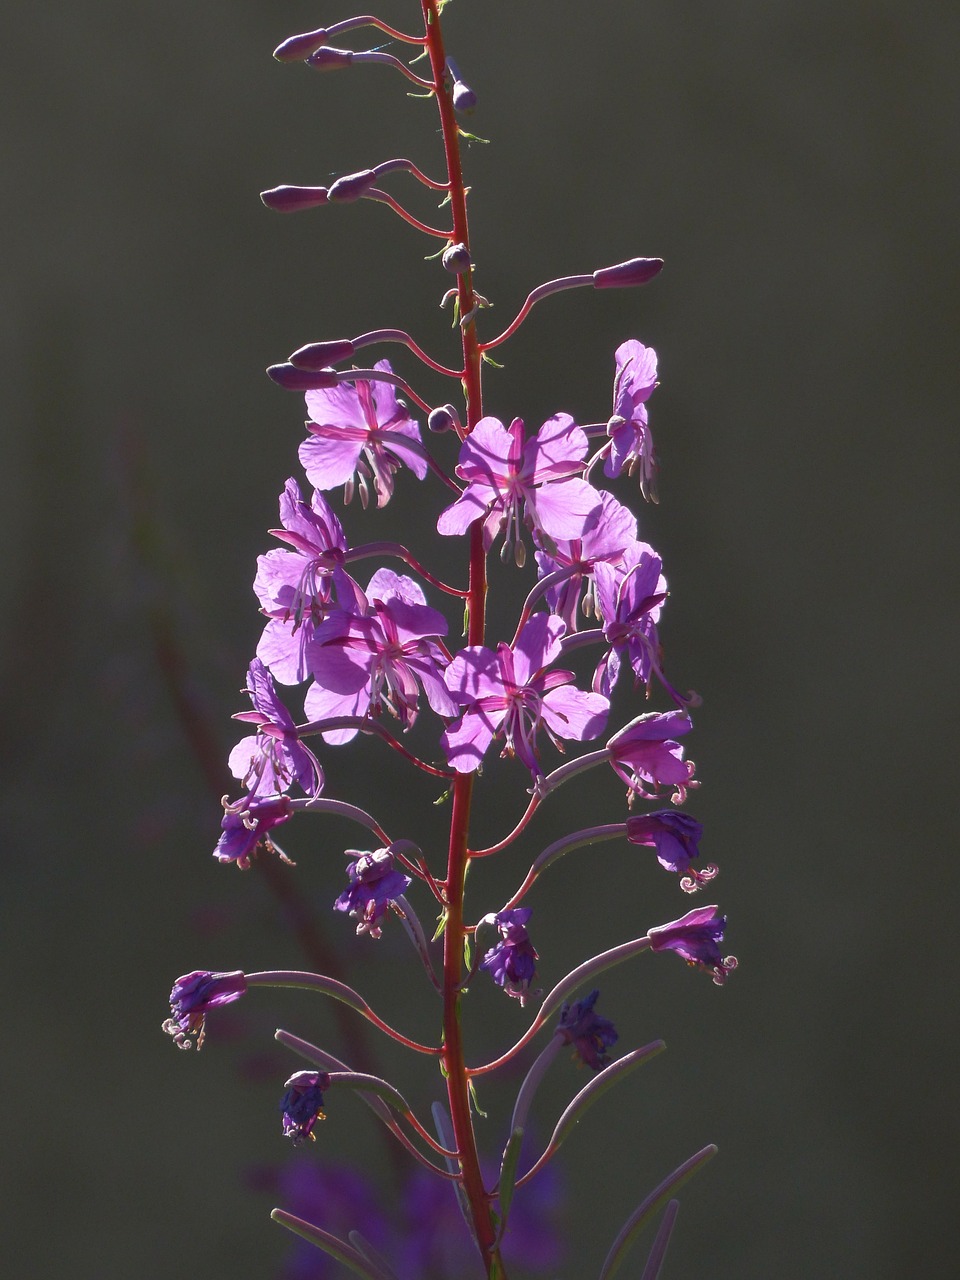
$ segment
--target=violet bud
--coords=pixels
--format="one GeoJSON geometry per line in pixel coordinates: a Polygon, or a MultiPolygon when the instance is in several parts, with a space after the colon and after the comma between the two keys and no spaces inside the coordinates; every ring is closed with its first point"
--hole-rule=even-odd
{"type": "Polygon", "coordinates": [[[472,261],[467,247],[461,243],[449,246],[444,252],[441,260],[444,268],[451,273],[459,275],[469,271],[472,266],[472,261]]]}
{"type": "Polygon", "coordinates": [[[288,62],[306,60],[325,44],[328,34],[327,29],[319,29],[312,32],[298,34],[288,38],[274,51],[273,56],[277,61],[288,62]]]}
{"type": "Polygon", "coordinates": [[[452,81],[452,103],[456,111],[465,113],[470,112],[474,109],[477,103],[476,93],[462,80],[459,69],[454,61],[449,56],[446,60],[446,71],[452,81]]]}
{"type": "Polygon", "coordinates": [[[377,173],[371,169],[367,169],[343,176],[335,181],[329,188],[328,195],[330,202],[337,203],[349,203],[361,198],[374,186],[377,180],[377,173]]]}
{"type": "Polygon", "coordinates": [[[369,933],[374,940],[380,937],[382,931],[380,923],[386,915],[391,904],[408,890],[412,878],[397,870],[391,849],[382,848],[374,851],[349,850],[358,855],[357,860],[347,866],[349,886],[335,901],[334,908],[359,920],[357,934],[369,933]]]}
{"type": "Polygon", "coordinates": [[[296,367],[288,362],[268,367],[266,371],[269,377],[285,390],[302,391],[328,389],[338,384],[339,378],[335,370],[327,368],[316,370],[308,370],[296,367]]]}
{"type": "Polygon", "coordinates": [[[171,1017],[163,1023],[163,1030],[173,1037],[175,1045],[182,1049],[189,1049],[193,1043],[189,1037],[195,1035],[198,1052],[203,1044],[206,1013],[211,1009],[236,1001],[247,991],[246,975],[241,971],[224,972],[194,971],[177,979],[170,993],[171,1017]]]}
{"type": "Polygon", "coordinates": [[[283,1133],[296,1146],[306,1139],[314,1140],[313,1130],[318,1119],[325,1118],[323,1110],[323,1091],[330,1087],[330,1076],[324,1072],[304,1070],[296,1073],[285,1082],[286,1091],[279,1105],[283,1113],[283,1133]]]}
{"type": "Polygon", "coordinates": [[[268,209],[280,212],[295,212],[305,209],[322,206],[328,203],[328,191],[326,187],[309,187],[289,185],[282,185],[260,193],[261,200],[268,209]]]}
{"type": "Polygon", "coordinates": [[[352,62],[354,57],[354,51],[322,46],[305,59],[311,66],[321,71],[334,70],[349,66],[352,62]]]}
{"type": "Polygon", "coordinates": [[[329,341],[307,344],[296,350],[289,358],[289,363],[299,369],[317,371],[330,367],[352,357],[355,352],[354,344],[348,340],[331,340],[329,341]]]}
{"type": "Polygon", "coordinates": [[[596,1014],[593,1009],[600,992],[596,988],[585,999],[570,1004],[565,1002],[561,1009],[557,1033],[565,1043],[572,1045],[579,1061],[595,1071],[599,1071],[611,1062],[607,1050],[620,1038],[612,1022],[596,1014]]]}
{"type": "Polygon", "coordinates": [[[451,403],[434,408],[429,415],[427,421],[428,428],[431,432],[440,433],[460,428],[460,419],[456,409],[451,403]]]}
{"type": "Polygon", "coordinates": [[[539,956],[529,940],[526,925],[532,913],[531,908],[517,908],[501,911],[490,918],[500,931],[501,941],[494,947],[488,950],[478,967],[488,972],[496,984],[501,986],[508,995],[519,999],[522,1006],[530,996],[530,985],[536,975],[536,962],[539,956]]]}
{"type": "Polygon", "coordinates": [[[594,288],[606,288],[629,287],[645,284],[660,272],[664,264],[663,260],[658,258],[637,258],[595,271],[593,275],[594,288]]]}

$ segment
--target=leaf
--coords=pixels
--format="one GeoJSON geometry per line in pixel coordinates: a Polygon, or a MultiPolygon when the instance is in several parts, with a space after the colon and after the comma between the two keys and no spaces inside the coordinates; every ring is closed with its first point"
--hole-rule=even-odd
{"type": "Polygon", "coordinates": [[[524,1129],[518,1127],[512,1131],[504,1151],[500,1170],[499,1193],[500,1212],[502,1219],[498,1236],[498,1242],[502,1238],[506,1225],[516,1183],[516,1174],[523,1141],[524,1129]]]}
{"type": "Polygon", "coordinates": [[[275,1208],[270,1215],[273,1220],[320,1249],[366,1280],[384,1280],[383,1272],[373,1269],[367,1261],[349,1245],[332,1234],[281,1209],[275,1208]]]}

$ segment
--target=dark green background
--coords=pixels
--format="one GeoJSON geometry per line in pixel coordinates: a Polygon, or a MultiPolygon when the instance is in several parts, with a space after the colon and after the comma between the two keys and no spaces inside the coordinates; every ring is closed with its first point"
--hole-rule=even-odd
{"type": "MultiPolygon", "coordinates": [[[[642,512],[644,535],[662,551],[672,590],[663,631],[671,673],[706,696],[689,746],[704,783],[689,808],[704,821],[740,970],[723,993],[667,957],[648,957],[602,984],[627,1048],[662,1034],[670,1051],[601,1103],[566,1148],[573,1252],[565,1276],[592,1276],[628,1210],[669,1166],[712,1139],[722,1154],[686,1192],[666,1275],[731,1280],[889,1280],[956,1275],[957,1108],[955,747],[956,427],[957,13],[937,2],[585,4],[458,0],[448,9],[448,44],[481,99],[470,127],[493,142],[466,153],[478,287],[496,302],[488,335],[540,280],[644,254],[667,259],[663,277],[643,292],[565,295],[540,308],[487,379],[488,411],[536,424],[559,408],[591,421],[607,413],[614,346],[633,336],[659,349],[662,383],[651,408],[662,465],[662,505],[642,512]]],[[[247,1163],[282,1156],[274,1101],[289,1058],[250,1065],[278,1022],[338,1048],[331,1015],[305,996],[258,997],[200,1056],[178,1056],[158,1032],[171,979],[187,969],[297,965],[301,957],[261,880],[212,863],[218,814],[157,670],[154,617],[175,629],[193,703],[229,749],[242,674],[259,630],[249,583],[301,435],[302,405],[271,386],[261,369],[303,342],[399,324],[456,358],[436,301],[447,283],[419,237],[374,204],[282,219],[261,209],[256,191],[283,181],[312,183],[401,154],[440,172],[434,114],[381,67],[323,78],[269,59],[283,36],[348,14],[340,6],[213,1],[147,6],[101,3],[24,7],[5,28],[3,331],[5,406],[2,527],[6,1038],[2,1145],[11,1274],[42,1277],[270,1277],[286,1242],[239,1174],[247,1163]]],[[[622,940],[690,906],[645,860],[616,850],[574,854],[537,893],[537,942],[549,982],[595,947],[622,940]]],[[[302,890],[319,905],[331,940],[363,961],[358,985],[397,1021],[430,1035],[434,1021],[399,942],[357,945],[324,908],[340,886],[339,848],[315,851],[307,829],[292,837],[302,890]]],[[[430,800],[373,747],[340,757],[331,778],[358,796],[367,769],[383,808],[430,800]]],[[[381,1160],[366,1112],[348,1100],[328,1118],[316,1155],[381,1160]]],[[[568,824],[619,815],[588,785],[532,832],[528,857],[568,824]]],[[[407,481],[395,515],[423,550],[438,494],[407,481]]],[[[522,1025],[521,1011],[488,992],[475,995],[498,1044],[522,1025]]],[[[582,1080],[563,1065],[540,1100],[544,1128],[582,1080]]],[[[504,789],[483,815],[496,831],[521,802],[504,789]]],[[[405,1063],[390,1071],[422,1103],[434,1088],[405,1063]]],[[[384,0],[377,12],[411,28],[416,5],[384,0]]],[[[425,214],[431,206],[401,175],[391,188],[425,214]]],[[[491,1093],[490,1146],[503,1139],[502,1099],[491,1093]]],[[[515,883],[524,852],[508,854],[502,880],[515,883]]]]}

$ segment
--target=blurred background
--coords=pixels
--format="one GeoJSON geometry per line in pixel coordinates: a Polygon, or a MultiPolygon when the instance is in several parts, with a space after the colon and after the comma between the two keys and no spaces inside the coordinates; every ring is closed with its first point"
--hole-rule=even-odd
{"type": "MultiPolygon", "coordinates": [[[[539,281],[641,255],[665,257],[663,276],[643,291],[567,293],[540,306],[486,377],[487,412],[536,424],[559,409],[591,422],[608,415],[615,346],[630,336],[659,350],[661,385],[649,407],[661,463],[661,505],[641,511],[641,533],[661,552],[672,591],[661,632],[671,677],[705,697],[688,747],[703,783],[687,808],[703,822],[739,971],[723,991],[670,957],[649,957],[604,979],[601,1010],[617,1022],[624,1050],[662,1035],[669,1051],[599,1103],[558,1160],[568,1253],[515,1276],[593,1276],[622,1221],[658,1178],[709,1140],[721,1153],[686,1189],[666,1277],[892,1280],[956,1275],[957,1111],[955,744],[957,326],[957,12],[940,3],[881,0],[577,5],[458,0],[447,9],[447,46],[480,98],[466,155],[478,288],[497,305],[483,332],[491,337],[539,281]]],[[[23,8],[8,17],[5,45],[3,310],[2,623],[5,1017],[4,1212],[15,1274],[42,1277],[279,1277],[290,1242],[267,1218],[290,1167],[275,1108],[283,1078],[300,1066],[271,1041],[278,1024],[343,1054],[366,1051],[425,1109],[439,1084],[338,1019],[321,999],[260,993],[214,1022],[204,1054],[178,1055],[159,1031],[172,979],[187,970],[301,966],[303,907],[372,1003],[413,1033],[435,1034],[435,1014],[396,928],[374,945],[329,911],[355,829],[302,826],[284,844],[300,865],[287,877],[241,874],[211,860],[239,690],[261,626],[250,584],[302,435],[302,401],[273,387],[261,370],[304,342],[401,325],[450,362],[456,349],[438,298],[449,284],[421,237],[376,204],[280,217],[262,209],[257,191],[284,182],[315,184],[400,154],[442,171],[434,111],[379,66],[325,77],[269,58],[284,36],[350,15],[338,6],[237,0],[147,7],[100,2],[23,8]]],[[[585,956],[692,906],[652,861],[613,847],[570,855],[532,897],[543,980],[551,984],[585,956]]],[[[371,781],[390,822],[434,849],[446,814],[371,743],[324,756],[330,792],[359,799],[371,781]]],[[[476,914],[496,906],[532,856],[564,830],[623,812],[616,787],[563,792],[529,837],[476,879],[476,914]]],[[[339,1098],[310,1154],[314,1171],[345,1162],[375,1170],[383,1205],[394,1203],[396,1168],[363,1106],[339,1098]]],[[[351,539],[403,535],[425,555],[442,494],[406,479],[399,500],[370,525],[346,511],[351,539]]],[[[516,1004],[477,986],[477,1050],[510,1042],[526,1021],[516,1004]]],[[[522,806],[519,770],[501,770],[480,820],[494,839],[522,806]]],[[[546,1132],[583,1077],[564,1058],[537,1100],[546,1132]]],[[[513,1080],[483,1092],[482,1142],[500,1149],[513,1080]]],[[[379,15],[413,30],[412,0],[379,0],[379,15]]],[[[451,393],[398,354],[390,357],[431,398],[451,393]]],[[[431,202],[401,176],[390,188],[429,221],[431,202]]]]}

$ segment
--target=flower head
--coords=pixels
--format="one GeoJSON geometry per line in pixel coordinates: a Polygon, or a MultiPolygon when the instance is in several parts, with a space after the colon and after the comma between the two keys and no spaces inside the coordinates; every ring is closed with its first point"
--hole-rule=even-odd
{"type": "Polygon", "coordinates": [[[530,942],[525,926],[532,913],[532,908],[517,908],[499,912],[488,919],[497,925],[502,940],[487,952],[479,967],[487,971],[498,985],[502,986],[507,994],[520,1000],[522,1006],[529,997],[529,987],[536,974],[537,953],[530,942]]]}
{"type": "Polygon", "coordinates": [[[662,785],[673,785],[676,789],[672,797],[673,803],[683,803],[695,771],[693,762],[683,760],[683,748],[673,738],[687,733],[693,727],[689,716],[679,710],[665,713],[647,713],[636,718],[608,740],[607,749],[613,769],[628,786],[628,805],[636,795],[642,798],[656,798],[662,785]]]}
{"type": "Polygon", "coordinates": [[[651,951],[673,950],[689,964],[712,973],[714,984],[723,985],[729,973],[738,966],[735,956],[722,957],[718,945],[722,941],[727,918],[719,913],[716,905],[694,909],[676,921],[648,930],[651,951]]]}
{"type": "Polygon", "coordinates": [[[647,814],[628,817],[626,824],[628,839],[632,844],[655,847],[659,863],[667,869],[682,875],[681,886],[686,892],[692,892],[717,876],[718,868],[712,863],[700,870],[691,867],[691,862],[699,857],[698,843],[703,833],[702,825],[690,815],[674,810],[658,810],[647,814]]]}
{"type": "Polygon", "coordinates": [[[295,722],[277,695],[270,675],[261,659],[255,658],[248,667],[247,690],[255,710],[235,714],[234,719],[251,722],[257,726],[257,733],[241,740],[231,753],[228,763],[231,771],[252,794],[263,795],[286,792],[295,780],[310,797],[319,794],[323,786],[323,772],[313,753],[300,742],[295,722]]]}
{"type": "MultiPolygon", "coordinates": [[[[395,472],[404,464],[421,480],[429,468],[422,451],[419,428],[397,397],[395,387],[390,382],[361,379],[353,383],[344,381],[331,388],[307,391],[305,399],[309,416],[306,426],[311,436],[300,445],[299,457],[309,480],[317,489],[326,490],[344,484],[347,501],[358,484],[363,505],[367,505],[371,480],[379,507],[386,505],[393,493],[395,472]]],[[[375,370],[392,373],[389,362],[383,359],[374,366],[375,370]]]]}
{"type": "Polygon", "coordinates": [[[412,882],[410,877],[396,869],[394,856],[388,847],[371,852],[347,851],[357,855],[357,860],[347,867],[350,885],[335,901],[334,908],[359,920],[357,934],[369,933],[374,940],[382,936],[380,924],[392,903],[406,891],[412,882]]]}
{"type": "Polygon", "coordinates": [[[598,1072],[609,1063],[610,1059],[607,1051],[619,1038],[613,1023],[595,1013],[594,1007],[600,992],[596,988],[585,999],[570,1004],[564,1003],[561,1009],[557,1033],[565,1043],[573,1045],[577,1060],[598,1072]]]}
{"type": "Polygon", "coordinates": [[[656,482],[657,464],[651,433],[649,429],[646,402],[657,385],[657,355],[653,349],[632,340],[622,344],[616,351],[616,373],[614,386],[613,413],[608,423],[609,450],[604,463],[605,474],[613,479],[626,470],[631,476],[638,472],[643,498],[657,502],[656,482]]]}
{"type": "Polygon", "coordinates": [[[223,797],[224,816],[221,823],[222,832],[213,854],[221,863],[234,862],[242,869],[249,868],[252,856],[259,846],[285,857],[268,835],[271,829],[289,820],[293,813],[290,797],[283,795],[260,796],[255,794],[244,796],[231,804],[223,797]]]}
{"type": "Polygon", "coordinates": [[[313,1129],[318,1119],[325,1118],[322,1110],[324,1101],[323,1092],[331,1085],[328,1073],[304,1070],[296,1073],[285,1082],[286,1091],[280,1103],[284,1136],[289,1137],[295,1146],[307,1139],[314,1140],[313,1129]]]}
{"type": "Polygon", "coordinates": [[[209,1010],[236,1001],[247,991],[246,975],[241,971],[220,973],[207,971],[194,971],[177,979],[170,993],[171,1017],[163,1023],[163,1030],[172,1036],[178,1048],[187,1049],[192,1047],[191,1036],[195,1036],[197,1051],[201,1048],[204,1040],[206,1015],[209,1010]]]}

